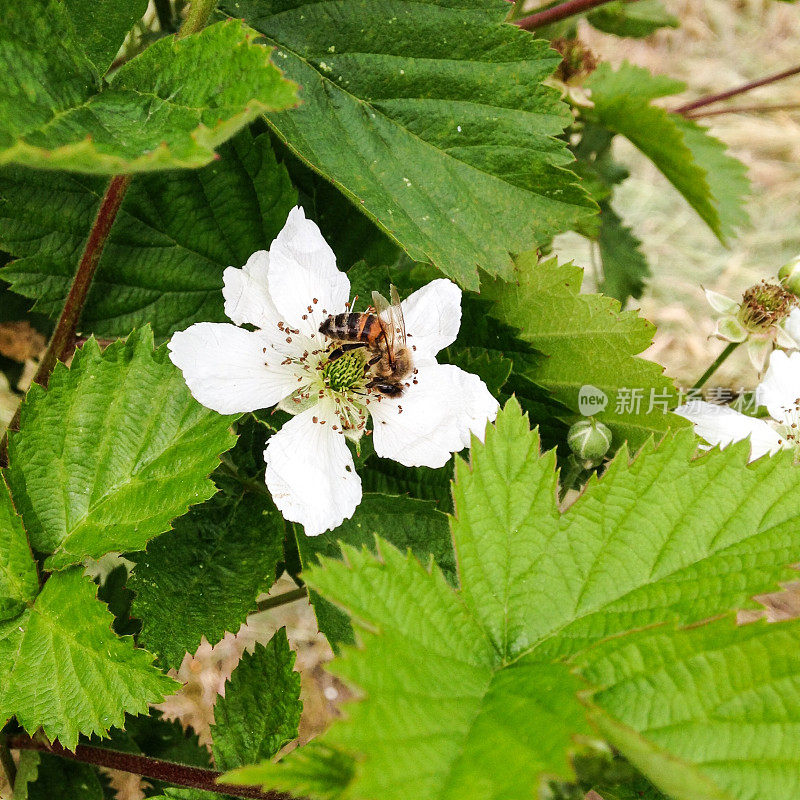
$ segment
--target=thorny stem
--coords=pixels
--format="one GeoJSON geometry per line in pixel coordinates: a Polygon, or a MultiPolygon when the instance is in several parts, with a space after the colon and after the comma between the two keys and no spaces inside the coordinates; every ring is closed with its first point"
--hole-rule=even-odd
{"type": "Polygon", "coordinates": [[[800,65],[747,83],[732,89],[703,97],[673,109],[673,113],[685,115],[695,110],[750,91],[757,88],[800,74],[800,65]]]}
{"type": "Polygon", "coordinates": [[[684,115],[690,119],[695,119],[734,113],[765,113],[779,111],[800,110],[800,103],[784,103],[782,104],[758,104],[735,106],[719,109],[714,109],[707,111],[700,111],[697,113],[690,112],[684,115]]]}
{"type": "Polygon", "coordinates": [[[16,774],[17,772],[15,764],[8,747],[4,742],[0,741],[0,768],[5,775],[10,787],[13,790],[16,779],[16,774]]]}
{"type": "Polygon", "coordinates": [[[254,787],[221,784],[217,782],[222,773],[213,770],[194,767],[145,756],[87,745],[78,745],[73,752],[64,748],[57,743],[49,744],[25,735],[9,737],[5,744],[8,749],[24,749],[45,752],[62,758],[142,776],[149,779],[158,780],[185,787],[200,789],[222,793],[236,797],[253,798],[260,800],[292,800],[290,795],[277,791],[264,792],[254,787]]]}
{"type": "Polygon", "coordinates": [[[738,346],[741,342],[730,342],[698,380],[692,388],[695,390],[702,388],[707,381],[738,346]]]}
{"type": "Polygon", "coordinates": [[[513,21],[514,24],[526,30],[533,30],[591,10],[613,0],[567,0],[566,2],[513,21]]]}
{"type": "MultiPolygon", "coordinates": [[[[77,328],[97,266],[120,207],[131,181],[131,175],[117,175],[112,178],[102,199],[61,314],[52,337],[33,380],[39,385],[46,386],[58,360],[64,361],[75,345],[77,328]]],[[[216,0],[193,0],[187,17],[177,35],[180,39],[202,29],[216,4],[216,0]]],[[[8,433],[19,429],[21,405],[17,410],[6,432],[0,441],[0,466],[7,466],[8,452],[8,433]]]]}
{"type": "Polygon", "coordinates": [[[308,589],[304,586],[264,599],[257,604],[258,611],[263,611],[285,605],[308,597],[308,589]]]}

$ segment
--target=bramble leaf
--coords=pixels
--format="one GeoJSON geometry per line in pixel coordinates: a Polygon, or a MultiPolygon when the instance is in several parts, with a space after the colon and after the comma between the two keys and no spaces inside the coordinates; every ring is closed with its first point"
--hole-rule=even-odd
{"type": "MultiPolygon", "coordinates": [[[[420,561],[437,563],[451,584],[456,582],[454,554],[446,516],[437,510],[433,502],[406,497],[366,492],[352,517],[337,528],[309,538],[295,525],[298,547],[304,568],[315,565],[320,557],[341,558],[341,545],[374,548],[376,536],[391,543],[400,550],[413,552],[420,561]]],[[[312,590],[310,595],[320,630],[335,648],[342,642],[354,643],[353,631],[346,614],[312,590]]],[[[438,470],[428,470],[435,475],[438,470]]],[[[372,474],[374,467],[366,471],[372,474]]]]}
{"type": "Polygon", "coordinates": [[[15,617],[19,614],[23,605],[33,600],[39,592],[39,586],[36,567],[20,517],[16,513],[5,479],[0,473],[0,621],[15,617]]]}
{"type": "Polygon", "coordinates": [[[484,294],[495,303],[490,313],[501,321],[518,329],[520,338],[533,347],[538,353],[514,355],[514,372],[546,390],[549,396],[573,412],[565,420],[570,424],[589,412],[612,429],[615,447],[627,441],[635,450],[653,434],[660,435],[669,428],[685,426],[684,420],[666,411],[679,403],[677,393],[661,367],[636,356],[651,345],[654,326],[631,311],[620,311],[617,301],[599,295],[581,294],[582,270],[571,264],[559,265],[554,258],[538,264],[536,254],[523,254],[517,260],[517,283],[496,282],[484,288],[484,294]],[[580,408],[579,400],[585,387],[600,390],[607,400],[604,407],[580,408]]]}
{"type": "Polygon", "coordinates": [[[547,44],[503,22],[508,9],[504,2],[395,0],[390,6],[376,0],[333,0],[289,6],[276,0],[224,0],[222,10],[234,17],[242,17],[276,47],[275,62],[302,87],[302,105],[289,112],[268,113],[267,121],[291,150],[344,192],[416,261],[432,261],[437,268],[470,289],[478,289],[478,266],[489,274],[510,277],[512,264],[509,253],[530,249],[593,214],[595,208],[566,167],[572,160],[565,143],[556,139],[572,119],[556,92],[542,85],[560,60],[547,44]]]}
{"type": "Polygon", "coordinates": [[[13,715],[31,735],[40,727],[50,740],[58,739],[65,748],[74,749],[80,734],[106,734],[110,727],[122,725],[125,713],[146,713],[148,703],[159,702],[179,685],[152,666],[152,656],[144,650],[135,649],[131,637],[118,637],[110,630],[114,618],[96,598],[97,587],[82,575],[82,569],[77,567],[52,574],[34,603],[15,619],[0,623],[0,721],[4,722],[13,715]]]}
{"type": "Polygon", "coordinates": [[[131,613],[142,621],[138,642],[155,654],[163,666],[178,668],[187,652],[195,652],[204,635],[213,646],[229,631],[236,634],[248,614],[255,611],[257,596],[274,583],[276,563],[283,558],[284,521],[267,496],[247,494],[233,500],[219,496],[193,509],[175,522],[174,529],[151,542],[146,552],[132,556],[138,562],[127,584],[136,594],[131,613]]]}
{"type": "MultiPolygon", "coordinates": [[[[266,110],[286,109],[296,103],[295,85],[286,80],[270,60],[271,50],[255,40],[255,33],[238,21],[220,22],[183,39],[163,37],[116,71],[108,85],[102,85],[96,70],[80,45],[66,5],[55,0],[9,0],[0,19],[0,69],[9,79],[0,84],[0,164],[14,163],[28,166],[103,174],[204,166],[214,157],[214,149],[266,110]]],[[[97,58],[97,49],[90,40],[89,49],[97,58]]]]}
{"type": "Polygon", "coordinates": [[[640,298],[646,281],[650,274],[649,264],[640,249],[641,242],[623,222],[608,202],[601,204],[600,226],[598,241],[603,270],[603,281],[599,288],[602,293],[617,300],[623,305],[629,297],[640,298]]]}
{"type": "MultiPolygon", "coordinates": [[[[350,770],[327,771],[312,797],[461,800],[495,797],[529,799],[545,779],[570,774],[569,756],[594,725],[657,786],[680,800],[792,800],[798,789],[797,729],[800,724],[800,623],[735,627],[728,621],[702,626],[702,621],[752,603],[751,599],[793,574],[785,565],[797,559],[796,503],[800,474],[789,451],[748,464],[749,445],[743,443],[697,457],[694,436],[686,430],[644,447],[632,463],[624,449],[566,512],[557,510],[555,453],[539,454],[539,438],[512,399],[487,431],[485,445],[473,440],[470,464],[457,458],[452,527],[461,590],[450,588],[437,567],[429,569],[381,541],[376,553],[344,546],[344,562],[327,559],[304,574],[309,585],[350,613],[361,647],[347,647],[332,669],[364,694],[317,742],[350,762],[350,770]],[[777,764],[765,757],[777,741],[777,764]]],[[[286,768],[292,776],[313,771],[313,752],[248,773],[271,786],[286,768]]]]}
{"type": "Polygon", "coordinates": [[[300,700],[300,674],[293,670],[295,656],[289,646],[285,629],[281,627],[266,646],[257,644],[254,653],[245,652],[225,688],[225,695],[217,700],[214,710],[215,724],[211,728],[215,764],[218,770],[228,770],[272,757],[287,743],[297,737],[302,704],[300,700]]]}
{"type": "Polygon", "coordinates": [[[657,166],[724,244],[736,229],[748,221],[742,202],[750,190],[744,165],[727,154],[724,145],[695,122],[651,104],[651,100],[683,91],[684,84],[664,77],[651,75],[646,69],[625,63],[616,72],[607,64],[603,64],[591,75],[586,84],[592,94],[593,108],[585,113],[589,119],[627,138],[657,166]]]}
{"type": "MultiPolygon", "coordinates": [[[[218,161],[196,171],[180,170],[136,176],[127,193],[105,247],[81,321],[81,330],[105,337],[125,336],[132,328],[151,323],[158,340],[197,321],[223,321],[222,274],[227,266],[242,266],[253,252],[268,248],[298,198],[284,167],[276,161],[267,135],[255,137],[246,129],[220,148],[218,161]]],[[[0,245],[18,258],[0,273],[21,294],[37,299],[36,309],[56,317],[62,307],[105,187],[103,178],[9,167],[0,171],[0,245]]]]}
{"type": "Polygon", "coordinates": [[[10,437],[7,480],[33,549],[46,554],[45,569],[57,569],[111,552],[140,550],[150,538],[169,529],[173,519],[213,494],[216,488],[207,477],[218,462],[218,454],[230,448],[235,440],[229,429],[233,419],[205,409],[192,398],[179,371],[170,363],[165,346],[153,352],[152,334],[147,327],[101,351],[93,338],[77,351],[70,368],[56,366],[46,391],[34,383],[23,405],[19,432],[10,437]]]}
{"type": "Polygon", "coordinates": [[[595,27],[607,33],[627,37],[645,37],[664,27],[677,28],[680,24],[679,19],[668,12],[660,0],[614,0],[589,13],[586,18],[595,27]]]}
{"type": "Polygon", "coordinates": [[[66,0],[65,4],[84,51],[95,67],[99,75],[103,75],[107,70],[120,49],[126,36],[136,22],[144,16],[148,4],[146,0],[122,3],[117,0],[66,0]]]}

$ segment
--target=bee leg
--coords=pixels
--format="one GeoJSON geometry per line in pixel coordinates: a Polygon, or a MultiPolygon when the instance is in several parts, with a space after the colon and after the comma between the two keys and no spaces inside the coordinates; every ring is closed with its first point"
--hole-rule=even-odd
{"type": "Polygon", "coordinates": [[[364,364],[364,374],[367,374],[371,368],[381,360],[382,356],[381,354],[378,354],[364,364]]]}
{"type": "Polygon", "coordinates": [[[355,343],[347,343],[340,346],[331,352],[328,358],[329,363],[338,359],[348,352],[359,348],[366,347],[366,343],[360,342],[355,343]]]}

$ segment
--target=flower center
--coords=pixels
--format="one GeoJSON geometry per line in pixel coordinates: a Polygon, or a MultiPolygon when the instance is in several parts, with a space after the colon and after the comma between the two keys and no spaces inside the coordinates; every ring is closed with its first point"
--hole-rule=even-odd
{"type": "Polygon", "coordinates": [[[783,286],[762,281],[746,290],[743,296],[740,314],[740,321],[751,330],[764,330],[781,321],[792,309],[797,303],[797,298],[783,286]]]}
{"type": "Polygon", "coordinates": [[[362,348],[344,354],[335,360],[327,362],[324,366],[322,372],[323,379],[329,388],[335,392],[344,392],[364,385],[364,372],[365,360],[362,348]]]}

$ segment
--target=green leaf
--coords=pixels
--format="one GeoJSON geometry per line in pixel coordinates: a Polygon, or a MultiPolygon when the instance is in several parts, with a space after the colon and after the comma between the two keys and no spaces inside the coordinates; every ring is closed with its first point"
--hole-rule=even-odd
{"type": "Polygon", "coordinates": [[[738,229],[746,227],[749,223],[749,217],[744,204],[750,192],[750,185],[745,164],[727,155],[725,147],[720,141],[708,134],[708,128],[700,125],[693,121],[677,115],[670,115],[675,124],[683,133],[685,142],[697,164],[705,170],[706,178],[719,214],[723,238],[732,237],[738,229]]]}
{"type": "Polygon", "coordinates": [[[39,592],[39,586],[36,566],[31,552],[21,518],[17,514],[5,479],[0,473],[0,622],[17,616],[25,604],[33,600],[39,592]]]}
{"type": "Polygon", "coordinates": [[[679,28],[680,20],[668,12],[660,0],[616,0],[593,11],[585,17],[595,28],[618,36],[643,38],[664,27],[679,28]]]}
{"type": "Polygon", "coordinates": [[[194,509],[175,522],[174,529],[151,542],[146,552],[133,557],[138,562],[127,585],[136,593],[131,613],[142,621],[138,642],[155,654],[164,667],[178,668],[187,652],[195,652],[204,635],[212,645],[220,641],[227,631],[236,633],[248,614],[256,610],[256,597],[274,582],[276,564],[282,558],[283,520],[266,495],[247,494],[234,500],[220,496],[194,509]]]}
{"type": "Polygon", "coordinates": [[[591,75],[586,84],[592,93],[593,108],[586,112],[588,118],[627,138],[649,158],[684,197],[723,243],[748,219],[742,203],[750,190],[744,166],[726,153],[726,147],[696,123],[651,104],[653,99],[678,93],[685,88],[683,84],[661,76],[653,76],[647,70],[624,63],[615,73],[608,64],[603,64],[591,75]]]}
{"type": "Polygon", "coordinates": [[[96,598],[96,586],[83,576],[81,567],[51,574],[35,603],[15,619],[0,623],[0,720],[6,721],[13,715],[31,735],[41,728],[50,740],[58,739],[63,746],[73,750],[80,734],[105,734],[111,726],[121,726],[125,712],[145,713],[149,703],[159,702],[179,686],[152,666],[152,656],[145,651],[135,649],[131,637],[118,638],[110,629],[114,618],[96,598]]]}
{"type": "Polygon", "coordinates": [[[600,390],[607,398],[605,409],[593,415],[612,429],[615,447],[626,441],[636,449],[653,434],[660,435],[669,428],[686,425],[682,419],[665,411],[677,405],[677,393],[660,366],[635,356],[651,345],[654,327],[635,312],[620,311],[617,301],[598,295],[579,294],[583,271],[571,264],[559,266],[554,258],[538,264],[536,254],[524,254],[518,258],[517,282],[506,284],[496,281],[484,289],[484,294],[496,303],[490,312],[498,319],[519,329],[519,336],[537,350],[539,354],[514,356],[514,372],[545,390],[555,400],[572,411],[565,421],[571,423],[580,418],[579,399],[583,386],[600,390]]]}
{"type": "Polygon", "coordinates": [[[295,103],[295,88],[270,61],[271,50],[255,42],[254,33],[239,21],[220,22],[184,39],[169,37],[159,40],[114,73],[111,83],[103,87],[92,63],[80,47],[66,5],[55,0],[9,0],[0,23],[0,69],[13,79],[0,85],[0,162],[102,174],[204,166],[214,157],[214,149],[266,110],[286,109],[295,103]]]}
{"type": "Polygon", "coordinates": [[[610,204],[604,202],[601,206],[601,224],[598,239],[599,248],[603,269],[603,281],[599,288],[603,294],[615,298],[623,305],[629,297],[639,298],[642,294],[646,280],[650,275],[649,265],[640,249],[641,243],[629,227],[625,226],[610,204]]]}
{"type": "MultiPolygon", "coordinates": [[[[268,248],[298,198],[284,167],[276,162],[267,134],[256,138],[246,129],[220,148],[220,159],[197,171],[183,170],[136,176],[125,198],[106,245],[81,320],[81,329],[106,337],[125,336],[132,328],[150,323],[161,340],[197,321],[223,321],[222,274],[226,266],[242,266],[253,252],[268,248]]],[[[90,176],[8,168],[0,171],[0,245],[19,258],[0,274],[14,285],[15,291],[37,300],[37,309],[54,316],[59,315],[105,188],[104,180],[90,176]]]]}
{"type": "MultiPolygon", "coordinates": [[[[796,559],[796,502],[800,476],[790,451],[749,464],[747,442],[696,457],[696,440],[688,430],[647,445],[631,463],[624,449],[566,512],[558,512],[554,452],[539,454],[539,438],[512,399],[487,431],[485,445],[473,440],[470,463],[457,460],[452,527],[461,590],[453,590],[437,567],[429,569],[381,541],[376,553],[343,546],[344,561],[326,559],[303,575],[310,586],[350,613],[361,647],[348,649],[331,667],[365,697],[316,741],[353,761],[323,796],[353,800],[407,798],[528,800],[546,778],[570,776],[569,755],[593,724],[656,785],[682,800],[752,800],[761,796],[784,800],[798,796],[797,730],[800,725],[800,623],[722,630],[720,624],[681,630],[660,623],[692,625],[742,606],[795,573],[784,566],[796,559]],[[775,739],[782,769],[765,757],[775,739]],[[740,753],[742,769],[726,757],[740,753]]],[[[285,757],[289,774],[308,773],[311,765],[285,757]]],[[[260,779],[270,784],[283,767],[267,767],[260,779]]]]}
{"type": "Polygon", "coordinates": [[[7,480],[33,549],[49,555],[44,568],[57,569],[111,552],[140,550],[150,538],[169,529],[172,520],[214,493],[214,485],[207,477],[218,462],[218,454],[230,448],[235,441],[229,430],[232,419],[204,408],[192,398],[179,371],[169,361],[166,346],[153,351],[152,332],[145,327],[102,351],[92,338],[75,355],[70,369],[58,364],[51,377],[48,391],[34,384],[23,405],[19,432],[10,438],[7,480]]]}
{"type": "Polygon", "coordinates": [[[450,346],[446,352],[446,358],[438,360],[453,364],[468,372],[478,375],[484,382],[489,390],[494,395],[498,395],[510,376],[513,366],[513,361],[505,356],[500,352],[483,348],[450,346]]]}
{"type": "Polygon", "coordinates": [[[680,631],[662,627],[630,635],[621,642],[608,642],[587,652],[580,665],[581,673],[595,686],[601,687],[592,697],[590,712],[599,728],[611,743],[627,752],[632,762],[649,774],[654,783],[676,800],[729,800],[733,798],[769,798],[789,800],[800,793],[800,772],[798,768],[797,734],[800,729],[800,623],[796,620],[770,624],[763,621],[738,627],[731,616],[708,625],[680,631]]]}
{"type": "MultiPolygon", "coordinates": [[[[365,493],[352,518],[335,529],[313,537],[308,537],[295,525],[297,542],[304,568],[315,565],[320,557],[341,558],[342,546],[375,548],[376,535],[404,551],[409,550],[425,563],[432,561],[437,564],[451,583],[456,582],[454,553],[446,516],[436,509],[432,502],[407,497],[365,493]]],[[[333,646],[354,642],[353,631],[346,615],[312,589],[310,596],[317,617],[319,628],[333,646]]]]}
{"type": "MultiPolygon", "coordinates": [[[[25,800],[53,800],[53,798],[68,798],[72,800],[103,800],[104,795],[97,769],[91,765],[65,759],[45,753],[37,753],[38,763],[36,782],[28,783],[25,800]]],[[[13,798],[17,798],[16,790],[13,798]]]]}
{"type": "Polygon", "coordinates": [[[504,2],[396,0],[390,7],[378,0],[329,0],[317,3],[303,2],[290,7],[276,0],[223,0],[222,9],[233,17],[242,17],[276,47],[275,61],[302,89],[302,104],[293,111],[267,114],[267,121],[293,152],[341,190],[417,261],[428,261],[467,288],[478,289],[478,266],[490,275],[511,276],[512,264],[509,253],[530,249],[594,213],[594,206],[564,167],[572,160],[565,143],[555,138],[573,120],[555,91],[542,85],[561,58],[544,43],[503,22],[508,9],[504,2]]]}
{"type": "Polygon", "coordinates": [[[293,757],[279,762],[265,761],[258,764],[240,768],[223,776],[226,782],[235,785],[252,785],[265,784],[277,790],[313,800],[344,800],[343,788],[351,784],[354,774],[354,763],[352,758],[336,749],[325,746],[315,740],[294,751],[293,757]]]}
{"type": "Polygon", "coordinates": [[[103,75],[108,69],[121,47],[126,36],[136,22],[143,17],[148,5],[147,0],[137,0],[133,2],[120,3],[119,0],[66,0],[65,4],[84,51],[95,67],[99,75],[103,75]]]}
{"type": "Polygon", "coordinates": [[[215,724],[211,729],[215,764],[219,770],[228,770],[264,759],[270,759],[287,743],[297,737],[302,704],[300,700],[300,674],[294,671],[295,655],[289,646],[285,628],[280,628],[266,646],[257,644],[254,652],[244,654],[225,689],[225,696],[218,699],[214,709],[215,724]]]}

